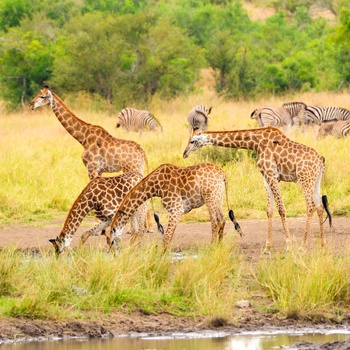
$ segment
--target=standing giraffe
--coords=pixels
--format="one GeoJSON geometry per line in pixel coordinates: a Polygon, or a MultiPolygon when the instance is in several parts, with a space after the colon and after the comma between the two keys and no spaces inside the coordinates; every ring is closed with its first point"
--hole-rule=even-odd
{"type": "Polygon", "coordinates": [[[326,196],[320,196],[320,187],[324,172],[325,164],[325,158],[321,156],[313,149],[305,145],[300,144],[289,139],[279,130],[275,127],[269,126],[270,127],[243,130],[204,132],[195,131],[183,154],[184,158],[188,157],[190,153],[206,145],[212,145],[225,147],[247,149],[254,150],[258,155],[257,167],[263,175],[267,196],[268,235],[266,245],[266,249],[270,248],[272,244],[272,230],[273,202],[275,198],[286,236],[286,244],[290,243],[290,234],[286,219],[286,212],[279,186],[279,181],[294,182],[299,182],[306,202],[307,214],[305,230],[302,243],[305,248],[308,235],[310,231],[311,218],[316,209],[319,219],[321,242],[323,247],[324,243],[323,210],[325,208],[331,227],[331,216],[328,209],[326,196]]]}
{"type": "MultiPolygon", "coordinates": [[[[82,221],[90,211],[94,210],[96,218],[100,220],[93,228],[83,233],[80,240],[82,245],[91,235],[98,235],[104,232],[105,228],[109,226],[113,218],[116,211],[122,200],[126,195],[143,177],[140,173],[134,172],[118,175],[120,176],[108,177],[98,177],[90,181],[88,185],[83,190],[73,204],[68,214],[63,227],[59,235],[54,239],[49,240],[54,246],[57,256],[66,248],[69,246],[72,239],[82,221]]],[[[148,203],[146,202],[136,210],[131,219],[131,227],[132,241],[140,237],[144,234],[147,208],[148,203]]]]}
{"type": "MultiPolygon", "coordinates": [[[[226,198],[228,205],[227,190],[227,183],[225,173],[218,167],[213,164],[207,163],[184,167],[180,167],[169,164],[162,164],[156,169],[143,179],[125,196],[116,213],[109,228],[105,232],[109,244],[114,247],[115,253],[120,249],[115,240],[121,236],[123,228],[131,215],[140,205],[149,199],[155,197],[160,197],[163,205],[167,210],[169,214],[169,220],[167,230],[163,237],[163,241],[165,250],[171,241],[178,222],[182,215],[189,212],[193,209],[198,208],[206,204],[210,215],[212,230],[212,242],[222,240],[225,223],[222,212],[222,201],[225,187],[226,189],[226,198]]],[[[237,231],[242,235],[239,224],[235,220],[233,211],[229,210],[229,217],[234,224],[237,231]]]]}
{"type": "Polygon", "coordinates": [[[143,174],[147,167],[147,158],[143,149],[135,141],[118,139],[109,134],[105,129],[100,126],[87,123],[77,117],[53,91],[46,85],[45,85],[39,94],[34,98],[30,104],[30,108],[33,110],[42,106],[49,105],[62,125],[84,148],[82,155],[82,159],[84,164],[87,169],[90,180],[100,175],[104,172],[121,172],[137,171],[143,174]]]}

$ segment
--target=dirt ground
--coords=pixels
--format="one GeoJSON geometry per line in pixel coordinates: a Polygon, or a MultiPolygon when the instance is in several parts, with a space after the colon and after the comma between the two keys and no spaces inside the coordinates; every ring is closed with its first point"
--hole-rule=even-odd
{"type": "MultiPolygon", "coordinates": [[[[285,319],[270,313],[263,313],[254,307],[254,299],[249,307],[236,309],[237,321],[233,324],[228,324],[222,320],[204,319],[191,319],[175,317],[166,313],[158,315],[146,315],[141,313],[123,314],[118,312],[103,316],[98,320],[91,321],[81,320],[72,320],[63,322],[23,319],[16,319],[0,318],[0,345],[9,341],[35,339],[47,339],[55,337],[107,337],[138,332],[156,335],[172,333],[178,331],[185,332],[202,331],[212,329],[227,330],[231,332],[238,332],[250,330],[293,329],[307,327],[326,329],[337,328],[350,329],[350,315],[340,324],[333,324],[329,321],[316,325],[289,319],[285,319]]],[[[11,225],[0,229],[0,248],[13,245],[21,249],[53,249],[48,239],[57,237],[63,221],[28,225],[11,225]]],[[[267,220],[239,220],[244,235],[241,239],[234,230],[231,222],[227,222],[225,229],[226,235],[236,235],[241,252],[250,260],[256,260],[261,256],[266,240],[267,220]]],[[[180,223],[177,228],[172,241],[172,248],[179,251],[186,249],[192,246],[209,242],[211,233],[210,223],[180,223]]],[[[333,218],[333,229],[329,228],[327,221],[325,225],[326,244],[332,246],[335,252],[349,251],[350,235],[350,218],[333,218]]],[[[285,248],[285,238],[280,220],[276,218],[273,223],[273,251],[285,248]]],[[[294,239],[298,245],[301,240],[305,222],[305,218],[289,218],[288,223],[294,239]]],[[[320,345],[300,343],[297,348],[304,349],[350,349],[350,342],[339,342],[320,345]]],[[[309,247],[319,244],[319,240],[314,233],[318,231],[318,224],[316,216],[312,223],[312,232],[308,239],[309,247]]],[[[73,240],[72,247],[77,245],[81,234],[90,227],[93,219],[84,222],[84,226],[80,227],[73,240]]],[[[106,245],[104,237],[93,237],[88,240],[87,245],[106,245]]],[[[146,239],[161,239],[160,235],[153,226],[154,233],[148,233],[146,239]]],[[[130,236],[126,234],[122,238],[127,241],[130,236]]]]}

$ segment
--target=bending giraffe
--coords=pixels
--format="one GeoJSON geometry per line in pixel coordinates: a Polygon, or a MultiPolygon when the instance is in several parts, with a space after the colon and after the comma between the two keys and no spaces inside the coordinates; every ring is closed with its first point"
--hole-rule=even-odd
{"type": "Polygon", "coordinates": [[[147,167],[147,158],[145,153],[141,146],[134,141],[118,139],[109,134],[105,129],[100,126],[90,124],[78,118],[54,92],[49,87],[45,85],[41,91],[32,101],[29,106],[33,110],[46,105],[49,105],[62,125],[84,148],[82,155],[82,159],[84,164],[87,169],[90,180],[100,175],[105,172],[121,172],[137,171],[143,174],[147,167]]]}
{"type": "MultiPolygon", "coordinates": [[[[100,220],[93,228],[83,233],[80,240],[82,245],[91,236],[102,234],[110,224],[118,207],[125,196],[143,177],[139,172],[130,172],[119,176],[109,177],[98,177],[89,182],[75,201],[72,206],[68,214],[60,234],[54,239],[49,240],[54,246],[57,257],[65,249],[69,246],[74,235],[83,220],[89,212],[93,210],[96,218],[100,220]]],[[[145,231],[145,225],[148,203],[146,202],[134,212],[131,218],[131,241],[134,242],[137,238],[141,238],[145,231]]]]}
{"type": "MultiPolygon", "coordinates": [[[[210,217],[212,229],[212,242],[222,240],[225,223],[222,212],[222,200],[225,187],[227,196],[227,183],[225,173],[218,167],[213,164],[207,163],[185,167],[180,167],[169,164],[164,164],[160,166],[143,179],[125,196],[116,213],[109,228],[105,232],[109,244],[114,247],[115,252],[119,251],[118,241],[122,233],[123,228],[134,211],[147,200],[154,197],[160,197],[163,205],[167,210],[169,214],[169,220],[166,232],[163,237],[163,243],[166,250],[171,241],[178,222],[181,216],[189,212],[193,209],[198,208],[206,204],[210,217]]],[[[234,224],[237,231],[242,235],[239,224],[235,220],[233,211],[230,209],[229,214],[231,220],[234,224]]]]}
{"type": "Polygon", "coordinates": [[[272,244],[272,228],[273,204],[275,198],[286,236],[286,244],[288,245],[290,241],[290,233],[286,219],[286,210],[283,202],[279,185],[279,181],[292,182],[299,182],[306,202],[307,214],[304,235],[302,241],[303,246],[305,246],[310,230],[311,219],[315,209],[318,215],[319,221],[321,240],[321,244],[324,245],[323,211],[325,208],[331,227],[331,217],[327,203],[327,196],[320,196],[320,188],[325,166],[325,158],[321,156],[313,149],[305,145],[300,144],[289,139],[279,130],[274,127],[270,126],[268,127],[243,130],[203,132],[196,131],[190,139],[188,144],[183,154],[184,158],[188,157],[191,153],[200,148],[207,145],[254,150],[258,155],[257,166],[263,176],[267,195],[268,234],[266,244],[266,249],[270,248],[272,244]]]}

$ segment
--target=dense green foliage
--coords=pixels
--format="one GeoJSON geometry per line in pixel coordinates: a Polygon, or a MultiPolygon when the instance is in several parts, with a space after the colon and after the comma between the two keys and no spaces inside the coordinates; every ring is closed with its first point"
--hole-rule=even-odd
{"type": "Polygon", "coordinates": [[[193,91],[201,69],[205,67],[211,68],[214,74],[216,91],[223,96],[247,98],[267,94],[283,94],[288,92],[315,90],[334,90],[348,86],[350,82],[349,63],[350,48],[348,39],[350,18],[350,6],[347,1],[331,0],[321,1],[319,5],[328,8],[335,15],[336,23],[329,23],[323,18],[312,18],[312,2],[296,1],[271,1],[267,3],[276,12],[264,21],[251,19],[240,0],[220,1],[197,0],[155,1],[90,1],[60,0],[55,2],[27,0],[5,0],[0,3],[0,32],[1,36],[0,57],[0,96],[14,107],[25,105],[43,82],[53,85],[59,91],[75,92],[82,91],[97,94],[118,107],[133,103],[142,106],[147,105],[155,94],[166,99],[193,91]]]}

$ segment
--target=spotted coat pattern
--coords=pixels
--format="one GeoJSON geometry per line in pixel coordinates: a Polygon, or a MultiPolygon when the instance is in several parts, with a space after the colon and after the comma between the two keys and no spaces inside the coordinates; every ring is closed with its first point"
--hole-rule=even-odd
{"type": "Polygon", "coordinates": [[[270,127],[242,130],[195,133],[189,142],[183,154],[185,158],[189,156],[189,154],[202,147],[208,145],[255,150],[258,156],[257,166],[263,176],[267,195],[268,235],[266,245],[266,249],[270,248],[272,244],[272,228],[273,204],[275,199],[284,229],[286,237],[286,243],[290,243],[290,233],[286,219],[286,210],[283,202],[279,185],[279,181],[292,182],[299,182],[301,188],[306,202],[306,224],[302,243],[305,247],[310,230],[311,219],[315,209],[318,215],[322,245],[324,245],[323,211],[325,208],[329,216],[328,208],[324,207],[320,193],[320,188],[325,166],[325,158],[321,156],[312,148],[302,144],[292,141],[276,128],[269,126],[270,127]]]}
{"type": "MultiPolygon", "coordinates": [[[[94,211],[95,217],[100,220],[94,227],[84,233],[81,237],[81,244],[84,244],[89,237],[103,233],[110,224],[118,207],[128,192],[143,178],[141,174],[136,172],[131,172],[113,177],[98,177],[89,182],[75,201],[72,206],[68,214],[62,229],[57,238],[49,240],[54,245],[57,256],[69,245],[74,235],[82,221],[90,211],[94,211]]],[[[143,236],[146,229],[146,220],[148,203],[146,202],[136,210],[131,218],[131,233],[132,241],[143,236]]]]}
{"type": "MultiPolygon", "coordinates": [[[[123,200],[114,217],[111,224],[111,230],[106,230],[106,236],[110,237],[111,244],[115,238],[120,236],[125,223],[138,206],[150,198],[155,197],[160,197],[163,205],[169,213],[169,219],[167,229],[163,237],[163,242],[166,249],[171,241],[178,222],[181,216],[189,212],[193,209],[198,208],[206,204],[210,217],[212,229],[212,242],[222,239],[225,222],[222,211],[222,201],[225,188],[227,192],[225,172],[213,164],[207,163],[184,167],[180,167],[170,164],[162,164],[138,183],[126,196],[123,200]]],[[[241,230],[235,220],[231,218],[237,231],[241,234],[241,230]]],[[[116,245],[114,245],[116,250],[120,248],[116,245]]]]}
{"type": "Polygon", "coordinates": [[[100,175],[105,172],[121,172],[137,171],[143,174],[147,167],[147,158],[145,153],[141,146],[134,141],[118,139],[109,134],[105,129],[100,126],[87,123],[75,116],[74,114],[65,104],[48,86],[44,86],[40,93],[35,97],[30,104],[30,108],[33,110],[42,106],[49,105],[62,125],[84,148],[82,155],[83,162],[88,172],[89,178],[92,179],[100,175]]]}

